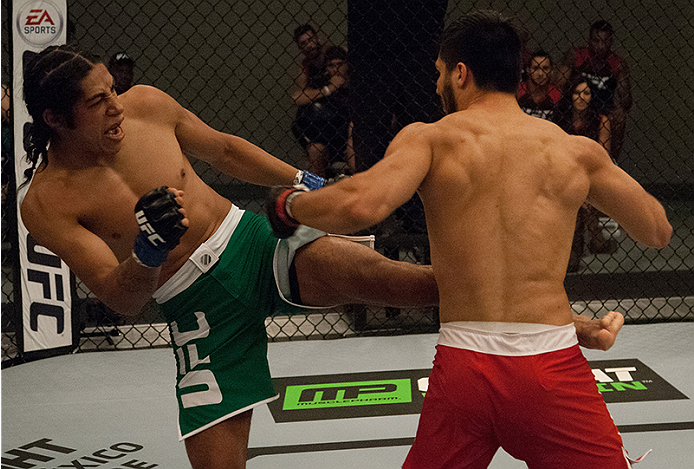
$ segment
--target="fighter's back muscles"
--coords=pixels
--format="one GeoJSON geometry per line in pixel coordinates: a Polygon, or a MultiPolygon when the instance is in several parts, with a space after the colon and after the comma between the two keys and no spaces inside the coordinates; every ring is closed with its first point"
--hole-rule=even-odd
{"type": "Polygon", "coordinates": [[[558,128],[541,120],[532,118],[515,109],[501,114],[470,110],[453,114],[439,121],[443,143],[435,146],[432,168],[420,191],[425,206],[433,264],[440,290],[442,321],[462,320],[513,321],[564,324],[571,322],[570,310],[562,285],[573,227],[572,219],[588,191],[587,177],[576,179],[578,168],[568,155],[561,153],[558,128]]]}
{"type": "Polygon", "coordinates": [[[568,136],[552,124],[517,114],[508,116],[502,126],[492,118],[489,126],[485,116],[468,111],[459,114],[460,122],[453,126],[450,139],[464,141],[453,153],[434,153],[432,168],[420,191],[426,209],[433,263],[441,295],[441,320],[485,320],[535,322],[561,324],[570,322],[570,311],[563,287],[563,280],[576,212],[586,198],[608,214],[619,213],[617,220],[635,239],[650,246],[663,247],[669,240],[671,229],[661,205],[643,190],[639,184],[612,163],[607,153],[598,143],[583,137],[568,136]],[[458,166],[459,179],[447,188],[446,183],[452,172],[450,159],[458,166]],[[449,238],[453,232],[460,241],[449,238]],[[456,203],[447,200],[454,194],[456,203]],[[515,129],[524,129],[521,135],[515,129]],[[448,164],[439,164],[440,158],[448,164]]]}

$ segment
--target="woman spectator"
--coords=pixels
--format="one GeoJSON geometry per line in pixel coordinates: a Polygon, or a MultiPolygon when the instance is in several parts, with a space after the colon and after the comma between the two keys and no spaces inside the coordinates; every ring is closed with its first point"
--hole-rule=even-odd
{"type": "MultiPolygon", "coordinates": [[[[580,76],[569,83],[557,105],[553,119],[566,133],[585,136],[599,142],[609,154],[611,137],[610,124],[608,117],[598,112],[591,83],[584,76],[580,76]]],[[[584,232],[588,231],[590,238],[588,244],[589,251],[594,254],[613,252],[616,246],[613,240],[605,236],[599,222],[600,212],[585,202],[579,211],[568,269],[569,273],[578,271],[584,252],[584,232]]]]}
{"type": "Polygon", "coordinates": [[[596,104],[592,98],[594,93],[591,84],[583,77],[579,77],[572,81],[566,89],[557,105],[554,120],[563,130],[570,134],[582,135],[598,141],[609,152],[610,150],[610,122],[607,116],[598,113],[596,104]]]}

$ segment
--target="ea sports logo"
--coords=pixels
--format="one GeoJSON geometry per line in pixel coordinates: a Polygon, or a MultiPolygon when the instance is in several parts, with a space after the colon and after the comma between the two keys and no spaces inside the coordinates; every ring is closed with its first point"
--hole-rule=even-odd
{"type": "Polygon", "coordinates": [[[38,1],[27,4],[18,14],[16,21],[16,26],[21,37],[28,43],[34,46],[44,46],[55,42],[62,32],[64,21],[60,10],[50,2],[44,1],[38,1]]]}

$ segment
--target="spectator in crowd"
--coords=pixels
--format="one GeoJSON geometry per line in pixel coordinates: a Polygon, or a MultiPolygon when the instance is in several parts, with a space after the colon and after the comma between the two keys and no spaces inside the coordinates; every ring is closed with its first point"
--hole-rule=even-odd
{"type": "Polygon", "coordinates": [[[302,61],[302,74],[308,79],[313,75],[311,67],[314,66],[321,70],[324,66],[324,58],[325,46],[321,44],[317,31],[311,24],[304,24],[295,28],[294,33],[294,40],[298,47],[301,53],[304,57],[302,61]]]}
{"type": "Polygon", "coordinates": [[[1,165],[0,176],[2,181],[1,185],[2,197],[2,244],[3,254],[2,258],[3,264],[13,262],[13,256],[6,256],[7,251],[12,246],[16,246],[18,233],[16,227],[16,203],[14,155],[14,141],[11,106],[11,94],[9,86],[2,84],[2,113],[1,132],[2,136],[1,165]]]}
{"type": "Polygon", "coordinates": [[[294,40],[300,52],[303,57],[299,74],[295,81],[295,89],[292,98],[297,107],[296,116],[292,126],[292,131],[299,142],[306,151],[309,161],[318,159],[311,154],[320,151],[312,143],[313,138],[312,131],[313,124],[316,120],[315,114],[320,110],[320,106],[314,106],[314,103],[320,101],[335,90],[335,85],[330,87],[330,81],[327,74],[325,53],[328,48],[321,43],[315,28],[308,23],[297,27],[294,31],[294,40]]]}
{"type": "Polygon", "coordinates": [[[114,79],[115,90],[119,95],[124,93],[132,87],[134,83],[134,72],[135,62],[126,52],[120,52],[113,55],[110,59],[108,69],[114,79]]]}
{"type": "Polygon", "coordinates": [[[619,162],[619,157],[622,150],[628,113],[632,106],[632,95],[629,69],[623,58],[613,51],[614,33],[612,25],[606,21],[602,20],[594,23],[590,28],[588,45],[572,49],[566,55],[562,63],[558,68],[558,86],[561,88],[573,78],[580,75],[589,80],[594,90],[594,98],[599,112],[609,118],[611,125],[610,155],[615,162],[619,162]]]}
{"type": "Polygon", "coordinates": [[[300,107],[323,97],[326,93],[325,88],[329,82],[326,71],[326,61],[325,54],[327,47],[322,44],[314,27],[309,24],[304,24],[296,28],[294,32],[294,40],[303,56],[299,76],[295,79],[296,87],[292,97],[295,103],[299,105],[300,107]]]}
{"type": "MultiPolygon", "coordinates": [[[[349,102],[349,74],[347,53],[343,47],[331,46],[320,54],[323,65],[322,72],[309,79],[307,73],[301,72],[305,79],[300,77],[301,89],[297,89],[293,96],[295,102],[299,107],[293,130],[299,141],[306,150],[308,161],[308,170],[323,177],[332,177],[336,175],[331,164],[340,158],[348,164],[347,172],[351,174],[355,172],[354,156],[350,139],[351,125],[349,102]],[[311,88],[315,86],[320,86],[325,83],[321,88],[311,88]]],[[[316,40],[309,39],[305,42],[310,53],[315,51],[316,40]]],[[[303,35],[315,38],[315,34],[309,31],[303,35]]],[[[320,68],[316,67],[315,73],[319,72],[320,68]]],[[[307,72],[313,67],[307,67],[307,72]]]]}
{"type": "MultiPolygon", "coordinates": [[[[11,120],[10,103],[10,93],[8,85],[2,84],[2,112],[1,127],[2,141],[1,160],[2,169],[1,173],[2,183],[2,204],[4,207],[8,191],[9,182],[14,180],[14,168],[12,164],[14,160],[12,156],[14,151],[11,120]]],[[[3,230],[5,225],[3,222],[3,230]]]]}
{"type": "MultiPolygon", "coordinates": [[[[586,136],[600,143],[609,154],[611,139],[610,122],[607,116],[599,112],[599,105],[596,101],[592,83],[580,74],[570,82],[558,103],[554,115],[554,120],[563,130],[569,134],[586,136]]],[[[605,253],[612,252],[616,246],[614,240],[605,236],[600,225],[599,220],[601,213],[590,205],[584,204],[579,210],[568,269],[569,272],[577,272],[580,266],[580,261],[584,253],[584,232],[588,231],[590,237],[589,244],[589,250],[593,253],[605,253]]]]}
{"type": "Polygon", "coordinates": [[[553,64],[550,55],[540,49],[532,55],[526,68],[526,79],[520,84],[518,96],[518,101],[519,105],[523,111],[530,115],[548,120],[552,120],[552,114],[557,103],[561,97],[561,91],[550,82],[553,64]]]}
{"type": "Polygon", "coordinates": [[[600,105],[595,97],[596,93],[592,83],[579,75],[569,83],[556,106],[554,120],[563,130],[570,134],[585,136],[597,141],[609,152],[611,143],[611,123],[608,117],[600,112],[600,105]]]}

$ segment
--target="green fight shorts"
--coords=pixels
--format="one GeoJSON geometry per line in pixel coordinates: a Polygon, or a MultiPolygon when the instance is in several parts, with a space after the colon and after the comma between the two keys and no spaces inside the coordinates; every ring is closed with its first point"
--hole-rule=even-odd
{"type": "Polygon", "coordinates": [[[273,386],[267,360],[267,337],[264,320],[273,313],[288,314],[301,312],[300,307],[291,301],[287,271],[296,249],[324,235],[321,231],[305,227],[297,231],[297,236],[279,242],[273,235],[267,219],[234,206],[220,227],[210,239],[201,245],[178,272],[156,291],[154,298],[161,306],[169,328],[178,370],[176,391],[179,408],[179,436],[181,440],[198,433],[226,419],[278,398],[273,386]]]}

